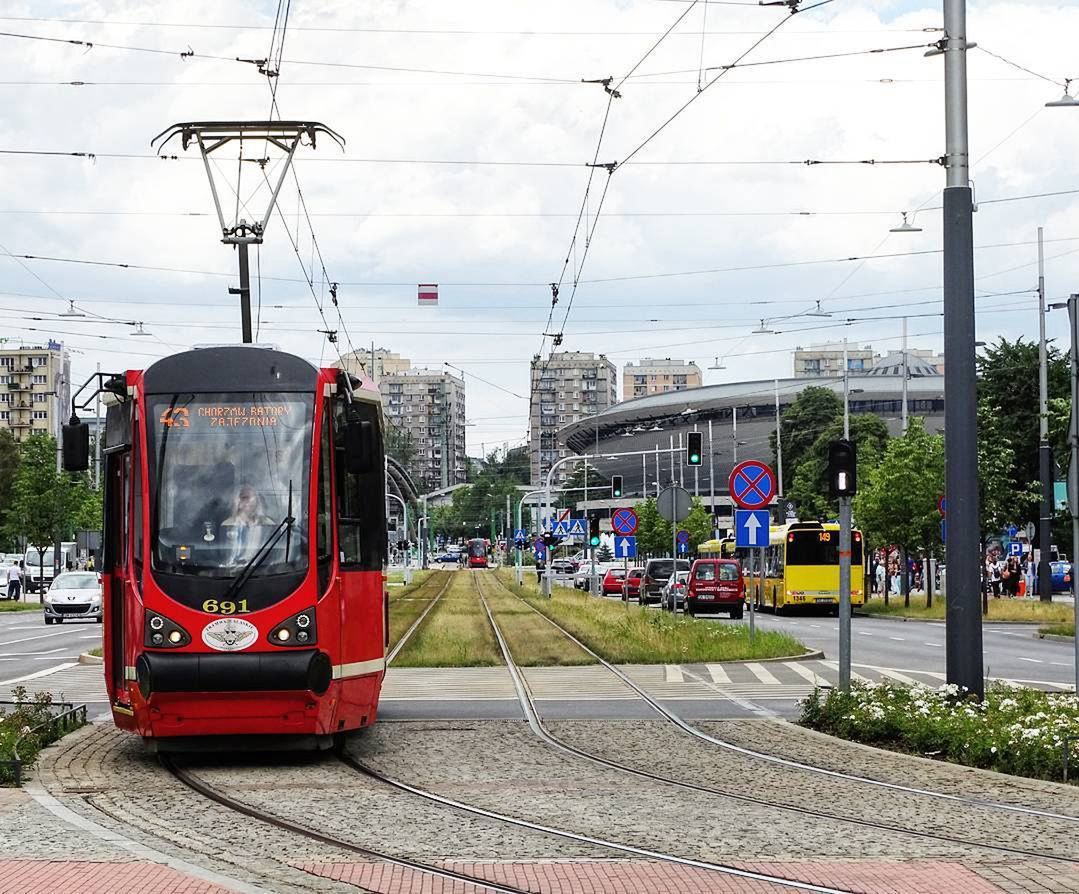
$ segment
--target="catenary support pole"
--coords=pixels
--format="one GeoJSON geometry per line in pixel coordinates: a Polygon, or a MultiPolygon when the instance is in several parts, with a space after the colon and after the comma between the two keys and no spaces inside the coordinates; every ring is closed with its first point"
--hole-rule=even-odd
{"type": "Polygon", "coordinates": [[[251,310],[249,265],[248,242],[242,242],[237,243],[240,286],[238,290],[229,289],[231,294],[238,294],[240,301],[242,336],[243,343],[248,344],[253,342],[251,310]]]}
{"type": "MultiPolygon", "coordinates": [[[[1079,517],[1079,295],[1071,294],[1068,304],[1071,339],[1071,414],[1069,436],[1071,454],[1068,489],[1069,509],[1072,521],[1072,551],[1073,569],[1079,560],[1079,517]]],[[[1079,695],[1079,576],[1072,572],[1072,591],[1076,626],[1073,641],[1073,653],[1075,692],[1079,695]]],[[[1048,550],[1043,545],[1043,554],[1048,550]]]]}
{"type": "MultiPolygon", "coordinates": [[[[839,658],[839,686],[842,692],[849,692],[851,671],[851,548],[852,506],[850,496],[841,496],[839,502],[840,515],[839,548],[839,606],[838,610],[839,658]]],[[[846,361],[847,343],[844,338],[844,439],[849,441],[850,435],[849,400],[849,378],[846,361]]]]}
{"type": "Polygon", "coordinates": [[[712,420],[708,420],[708,427],[709,459],[709,481],[710,503],[710,514],[712,518],[712,534],[713,538],[718,538],[718,527],[716,522],[715,491],[714,466],[713,429],[712,420]]]}
{"type": "Polygon", "coordinates": [[[1040,600],[1044,602],[1052,602],[1052,577],[1050,559],[1051,527],[1053,516],[1053,493],[1054,481],[1052,454],[1048,436],[1048,370],[1047,353],[1043,229],[1038,227],[1038,243],[1039,354],[1039,476],[1041,487],[1041,503],[1039,516],[1038,539],[1040,554],[1038,568],[1038,589],[1040,600]]]}
{"type": "Polygon", "coordinates": [[[909,426],[908,393],[909,368],[907,342],[907,326],[908,322],[907,317],[903,317],[902,322],[902,385],[901,406],[902,419],[901,430],[903,435],[906,435],[909,426]]]}
{"type": "Polygon", "coordinates": [[[980,519],[977,465],[977,441],[972,191],[969,181],[969,155],[967,125],[966,0],[944,0],[944,37],[946,153],[946,187],[943,194],[943,269],[945,376],[946,488],[948,504],[946,635],[946,661],[947,681],[979,696],[984,697],[982,630],[980,607],[980,519]]]}
{"type": "Polygon", "coordinates": [[[775,409],[776,425],[775,432],[776,436],[777,456],[777,498],[781,498],[784,494],[783,473],[783,454],[781,424],[780,401],[778,383],[777,377],[774,382],[775,409]]]}

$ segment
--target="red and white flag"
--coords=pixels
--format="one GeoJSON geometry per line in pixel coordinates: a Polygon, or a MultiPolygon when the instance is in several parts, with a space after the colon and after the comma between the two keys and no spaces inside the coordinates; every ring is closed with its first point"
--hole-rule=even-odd
{"type": "Polygon", "coordinates": [[[418,304],[421,306],[437,306],[438,302],[438,284],[418,284],[418,304]]]}

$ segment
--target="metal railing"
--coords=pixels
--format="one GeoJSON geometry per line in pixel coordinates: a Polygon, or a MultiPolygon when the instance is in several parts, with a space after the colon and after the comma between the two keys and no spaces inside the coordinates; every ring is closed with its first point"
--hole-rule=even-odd
{"type": "MultiPolygon", "coordinates": [[[[21,786],[23,765],[27,762],[19,756],[19,748],[29,736],[33,736],[45,729],[49,733],[40,740],[43,747],[56,741],[69,732],[86,724],[87,720],[87,708],[86,704],[76,705],[67,702],[49,705],[53,709],[59,709],[58,713],[54,714],[46,720],[23,731],[15,741],[12,750],[12,759],[0,760],[0,779],[10,776],[15,787],[21,786]]],[[[19,707],[32,703],[25,701],[0,701],[0,706],[9,705],[19,707]]],[[[5,716],[0,714],[0,721],[5,716]]]]}

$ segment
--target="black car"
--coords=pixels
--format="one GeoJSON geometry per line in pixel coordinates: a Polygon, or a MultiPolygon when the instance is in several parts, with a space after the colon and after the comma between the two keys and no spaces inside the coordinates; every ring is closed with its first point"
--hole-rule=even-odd
{"type": "Polygon", "coordinates": [[[668,558],[666,559],[652,559],[647,562],[644,573],[641,579],[638,600],[639,604],[643,605],[652,602],[660,602],[662,598],[662,590],[674,573],[676,561],[678,571],[690,571],[690,560],[675,560],[668,558]]]}

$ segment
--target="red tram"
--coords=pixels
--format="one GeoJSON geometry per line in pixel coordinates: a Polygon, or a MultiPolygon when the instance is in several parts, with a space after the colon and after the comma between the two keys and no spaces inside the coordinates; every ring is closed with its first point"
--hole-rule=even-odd
{"type": "Polygon", "coordinates": [[[468,540],[466,549],[468,560],[468,567],[473,568],[488,568],[488,553],[487,540],[480,538],[468,540]]]}
{"type": "MultiPolygon", "coordinates": [[[[117,396],[107,410],[104,449],[103,593],[105,677],[115,725],[140,734],[155,751],[205,746],[208,737],[257,736],[258,742],[304,748],[328,747],[334,735],[374,723],[384,671],[388,629],[388,603],[385,589],[386,531],[381,407],[377,389],[337,369],[318,369],[302,359],[273,349],[247,345],[199,349],[164,358],[145,369],[97,379],[97,389],[117,396]]],[[[89,433],[74,412],[64,434],[65,469],[87,468],[89,433]]]]}

